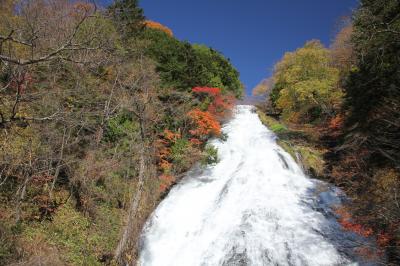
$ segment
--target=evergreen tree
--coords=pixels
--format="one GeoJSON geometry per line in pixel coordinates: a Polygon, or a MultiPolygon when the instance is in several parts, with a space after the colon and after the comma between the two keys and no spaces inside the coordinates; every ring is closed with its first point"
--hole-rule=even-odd
{"type": "Polygon", "coordinates": [[[143,38],[150,41],[146,51],[147,55],[155,61],[157,65],[157,69],[164,87],[169,88],[173,88],[182,91],[191,91],[192,87],[201,86],[220,87],[224,93],[228,92],[233,94],[237,97],[240,97],[243,91],[243,86],[240,81],[238,72],[227,58],[220,53],[210,48],[203,45],[192,45],[187,42],[179,40],[160,30],[152,29],[145,29],[142,35],[143,38]]]}
{"type": "Polygon", "coordinates": [[[350,113],[347,123],[349,136],[355,136],[363,135],[363,145],[372,151],[371,155],[379,155],[374,157],[373,162],[389,162],[400,168],[400,114],[399,110],[400,106],[400,7],[399,0],[383,0],[379,1],[369,0],[362,0],[360,9],[356,13],[354,21],[354,32],[353,39],[357,61],[356,67],[353,68],[345,87],[345,91],[347,96],[346,105],[350,113]]]}
{"type": "Polygon", "coordinates": [[[123,38],[128,38],[136,36],[144,27],[145,16],[143,10],[139,7],[138,0],[115,0],[113,4],[109,6],[108,10],[113,19],[117,29],[123,38]]]}

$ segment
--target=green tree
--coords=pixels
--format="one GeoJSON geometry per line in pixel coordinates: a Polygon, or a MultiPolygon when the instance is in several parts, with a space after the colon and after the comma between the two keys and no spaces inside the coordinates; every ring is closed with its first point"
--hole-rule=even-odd
{"type": "Polygon", "coordinates": [[[274,81],[274,87],[271,94],[271,100],[274,106],[282,110],[283,117],[288,120],[297,121],[303,120],[309,122],[311,122],[317,118],[331,114],[335,105],[341,102],[342,92],[337,87],[339,75],[339,71],[335,68],[330,66],[330,61],[329,50],[325,48],[319,41],[311,41],[306,43],[304,47],[292,52],[286,53],[281,61],[276,65],[273,77],[274,81]]]}
{"type": "Polygon", "coordinates": [[[164,88],[174,88],[183,91],[190,91],[193,87],[200,86],[209,86],[222,88],[224,92],[230,92],[234,94],[238,97],[242,95],[243,87],[239,79],[239,73],[225,57],[220,53],[210,48],[203,45],[193,45],[184,41],[180,41],[164,32],[152,29],[146,29],[143,34],[143,38],[149,42],[147,49],[147,55],[157,62],[157,70],[163,82],[164,88]]]}
{"type": "Polygon", "coordinates": [[[146,52],[146,54],[156,62],[157,67],[157,71],[160,75],[164,87],[169,88],[173,88],[184,91],[196,86],[197,81],[194,75],[197,71],[196,56],[190,44],[186,42],[182,42],[173,37],[170,36],[164,32],[152,29],[146,29],[142,37],[149,42],[146,52]]]}
{"type": "Polygon", "coordinates": [[[232,65],[229,59],[225,58],[221,53],[215,50],[204,45],[195,44],[193,47],[196,54],[198,58],[201,71],[198,75],[200,79],[200,85],[203,86],[216,87],[220,88],[225,92],[229,92],[233,93],[237,97],[241,97],[243,90],[243,86],[239,79],[239,73],[232,65]]]}
{"type": "Polygon", "coordinates": [[[142,9],[139,7],[138,0],[115,0],[113,4],[108,7],[108,11],[112,17],[118,31],[121,35],[123,39],[134,37],[143,30],[144,26],[145,17],[142,9]]]}
{"type": "Polygon", "coordinates": [[[348,127],[353,129],[353,131],[361,133],[366,137],[369,149],[374,150],[381,160],[400,167],[400,154],[399,150],[400,144],[400,118],[399,114],[400,100],[400,58],[399,54],[400,48],[400,6],[397,0],[384,0],[380,1],[362,0],[360,9],[356,13],[354,21],[354,32],[353,39],[357,60],[357,64],[351,73],[345,86],[347,109],[351,112],[347,121],[348,127]]]}

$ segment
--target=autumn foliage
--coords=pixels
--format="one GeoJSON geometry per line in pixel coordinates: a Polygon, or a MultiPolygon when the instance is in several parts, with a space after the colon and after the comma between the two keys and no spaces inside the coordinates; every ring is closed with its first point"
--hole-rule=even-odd
{"type": "Polygon", "coordinates": [[[371,236],[373,234],[373,230],[371,228],[367,228],[363,226],[360,224],[354,222],[350,213],[344,208],[337,208],[336,213],[340,216],[339,221],[341,225],[345,230],[353,232],[362,236],[367,237],[371,236]]]}
{"type": "Polygon", "coordinates": [[[335,131],[340,130],[341,130],[343,126],[344,118],[342,115],[338,115],[336,116],[330,120],[329,125],[329,130],[335,131]]]}
{"type": "Polygon", "coordinates": [[[383,256],[385,248],[387,248],[393,238],[391,235],[385,232],[376,232],[371,228],[356,222],[353,217],[350,213],[344,206],[335,210],[335,212],[339,217],[338,221],[344,230],[352,232],[364,237],[375,237],[377,245],[377,250],[373,250],[368,247],[363,247],[356,250],[358,254],[366,258],[375,259],[379,256],[383,256]]]}
{"type": "Polygon", "coordinates": [[[202,100],[209,99],[209,103],[207,107],[202,110],[199,108],[194,109],[188,113],[188,116],[192,122],[193,127],[189,132],[192,136],[190,142],[194,145],[201,145],[202,141],[210,137],[217,136],[221,136],[221,128],[220,121],[227,117],[230,113],[233,107],[234,103],[235,97],[229,94],[223,94],[221,88],[205,87],[194,87],[191,92],[195,93],[202,100]],[[207,111],[202,111],[205,109],[207,111]]]}
{"type": "Polygon", "coordinates": [[[176,181],[174,176],[165,174],[164,174],[159,177],[161,183],[160,186],[160,191],[163,192],[167,191],[175,182],[176,181]]]}
{"type": "Polygon", "coordinates": [[[339,137],[342,133],[343,128],[344,124],[344,116],[340,114],[339,114],[335,116],[328,121],[328,125],[325,129],[326,132],[325,133],[326,137],[328,137],[334,140],[339,137]]]}
{"type": "Polygon", "coordinates": [[[172,30],[165,26],[160,23],[148,20],[146,21],[145,22],[145,26],[148,28],[159,30],[160,30],[164,32],[170,36],[171,36],[172,38],[173,34],[172,30]]]}
{"type": "Polygon", "coordinates": [[[221,93],[221,89],[219,88],[202,87],[201,87],[196,87],[192,89],[193,92],[198,93],[204,93],[214,96],[220,95],[221,93]]]}
{"type": "Polygon", "coordinates": [[[193,122],[195,128],[189,131],[192,135],[201,139],[202,139],[213,136],[219,136],[221,133],[221,128],[220,124],[216,119],[214,115],[209,112],[205,112],[198,109],[194,109],[188,113],[188,115],[193,122]]]}
{"type": "Polygon", "coordinates": [[[165,129],[158,139],[155,144],[157,150],[158,166],[160,170],[164,172],[168,172],[172,167],[172,165],[170,161],[169,162],[169,157],[171,153],[171,147],[175,141],[181,137],[180,133],[175,133],[167,129],[165,129]]]}
{"type": "Polygon", "coordinates": [[[221,88],[201,87],[196,87],[191,90],[200,100],[203,105],[193,109],[186,114],[189,121],[188,127],[184,130],[180,128],[174,131],[166,129],[161,133],[155,143],[157,154],[158,170],[162,173],[159,177],[160,181],[160,191],[164,193],[177,181],[173,174],[183,165],[187,165],[187,162],[194,159],[186,156],[196,157],[198,153],[202,150],[206,141],[211,137],[219,137],[221,134],[221,120],[227,116],[233,107],[234,101],[234,97],[229,95],[223,95],[221,88]]]}
{"type": "Polygon", "coordinates": [[[71,12],[70,16],[81,17],[78,15],[82,15],[90,13],[94,11],[95,10],[95,6],[93,4],[81,2],[78,2],[73,5],[73,12],[71,12]]]}
{"type": "Polygon", "coordinates": [[[221,127],[220,120],[230,111],[233,106],[233,98],[222,94],[220,88],[196,87],[191,91],[200,95],[211,98],[206,111],[196,108],[188,112],[187,116],[190,122],[190,128],[181,133],[180,129],[176,132],[166,129],[161,133],[155,143],[157,154],[158,167],[159,171],[163,173],[160,177],[160,191],[165,192],[174,184],[175,180],[172,174],[176,166],[176,160],[182,161],[182,158],[175,158],[185,156],[184,151],[195,150],[201,150],[208,138],[213,137],[217,137],[221,135],[221,127]]]}
{"type": "Polygon", "coordinates": [[[375,248],[367,247],[369,246],[357,248],[356,252],[365,258],[369,259],[373,259],[375,260],[381,257],[385,254],[385,249],[389,247],[391,242],[394,238],[389,234],[384,232],[376,233],[370,228],[366,229],[366,228],[359,224],[353,223],[349,221],[340,220],[341,225],[345,230],[350,231],[365,237],[370,237],[375,236],[377,247],[375,248]]]}
{"type": "Polygon", "coordinates": [[[193,92],[200,95],[207,95],[211,100],[210,104],[208,106],[207,111],[219,119],[223,119],[224,118],[228,115],[232,108],[234,104],[235,98],[233,95],[227,94],[222,94],[221,90],[220,88],[200,87],[196,87],[192,89],[193,92]]]}

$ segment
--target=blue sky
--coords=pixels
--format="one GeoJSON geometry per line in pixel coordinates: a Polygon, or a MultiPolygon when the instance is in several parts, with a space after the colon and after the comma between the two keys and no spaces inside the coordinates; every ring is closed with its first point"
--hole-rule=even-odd
{"type": "Polygon", "coordinates": [[[210,46],[219,51],[229,58],[241,74],[241,80],[245,85],[248,93],[264,78],[269,76],[274,65],[283,55],[287,51],[291,51],[303,45],[309,39],[319,39],[327,46],[334,36],[340,17],[351,14],[351,12],[358,4],[358,0],[141,0],[139,5],[143,8],[147,18],[161,23],[171,28],[178,39],[210,46]]]}

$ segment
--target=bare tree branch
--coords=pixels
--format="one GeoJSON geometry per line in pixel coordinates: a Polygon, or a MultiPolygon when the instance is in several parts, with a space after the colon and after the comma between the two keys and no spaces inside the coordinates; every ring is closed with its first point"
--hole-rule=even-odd
{"type": "Polygon", "coordinates": [[[31,47],[34,45],[32,43],[28,43],[28,42],[16,39],[13,37],[11,36],[13,35],[15,31],[13,29],[9,34],[8,36],[0,35],[0,41],[3,42],[10,41],[18,44],[25,45],[31,47]]]}

